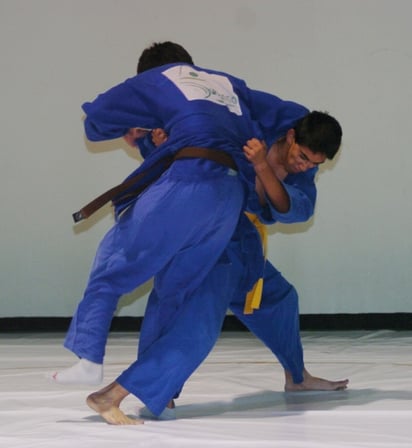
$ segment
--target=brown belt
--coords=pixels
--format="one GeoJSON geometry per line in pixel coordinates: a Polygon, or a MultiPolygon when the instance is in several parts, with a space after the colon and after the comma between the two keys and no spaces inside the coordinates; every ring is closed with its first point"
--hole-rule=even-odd
{"type": "Polygon", "coordinates": [[[133,187],[133,185],[147,176],[152,169],[160,166],[161,170],[160,174],[156,177],[152,178],[150,182],[140,185],[131,192],[120,199],[124,199],[129,196],[134,197],[141,193],[145,188],[156,180],[174,161],[186,158],[201,158],[211,160],[217,163],[228,167],[237,171],[237,167],[231,156],[223,151],[214,149],[195,147],[186,147],[179,150],[173,155],[166,156],[147,170],[139,173],[135,176],[126,180],[120,184],[110,189],[99,196],[83,207],[72,215],[75,223],[80,221],[86,219],[107,203],[112,200],[120,194],[133,187]]]}

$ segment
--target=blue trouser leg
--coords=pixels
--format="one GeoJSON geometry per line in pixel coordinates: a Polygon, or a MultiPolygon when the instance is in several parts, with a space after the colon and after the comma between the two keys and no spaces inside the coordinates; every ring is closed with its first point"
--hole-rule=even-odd
{"type": "Polygon", "coordinates": [[[283,367],[291,373],[295,383],[303,382],[303,371],[304,367],[302,346],[300,336],[298,297],[295,288],[267,261],[265,267],[263,293],[260,308],[250,315],[243,314],[244,296],[236,295],[229,306],[232,311],[242,323],[264,343],[275,355],[279,360],[283,367]]]}
{"type": "Polygon", "coordinates": [[[102,362],[111,320],[121,295],[131,291],[155,275],[160,293],[166,288],[169,294],[176,294],[181,300],[199,285],[213,266],[226,246],[235,228],[244,199],[243,187],[237,176],[215,173],[204,178],[192,172],[192,179],[184,179],[185,172],[190,169],[190,164],[178,162],[174,164],[156,183],[152,185],[120,219],[104,238],[100,244],[83,299],[80,303],[69,329],[64,346],[79,356],[98,363],[102,362]]]}
{"type": "Polygon", "coordinates": [[[170,401],[181,389],[185,382],[206,357],[215,344],[220,332],[230,299],[229,284],[233,279],[233,260],[229,261],[226,257],[230,251],[225,251],[224,255],[210,272],[207,278],[194,293],[186,297],[184,302],[178,304],[178,309],[173,318],[166,320],[159,316],[157,304],[158,297],[153,296],[154,302],[149,302],[144,319],[143,333],[147,332],[139,342],[139,356],[136,362],[120,375],[117,381],[130,392],[139,398],[154,414],[159,415],[170,401]],[[215,294],[218,290],[222,294],[215,294]]]}
{"type": "MultiPolygon", "coordinates": [[[[263,256],[259,237],[255,228],[246,217],[242,214],[235,232],[224,253],[202,284],[194,293],[198,301],[207,302],[202,305],[208,307],[207,301],[212,301],[211,307],[216,300],[228,304],[236,289],[243,285],[250,284],[251,280],[250,273],[245,272],[245,267],[251,259],[254,266],[260,265],[263,256]],[[227,282],[219,282],[212,280],[216,278],[216,272],[228,272],[229,278],[227,282]]],[[[166,289],[157,288],[157,281],[149,297],[140,333],[138,348],[138,358],[160,337],[167,334],[172,325],[184,325],[179,323],[175,324],[176,319],[190,318],[189,313],[179,313],[180,306],[190,306],[190,299],[187,294],[183,298],[176,289],[172,293],[166,289]]],[[[195,325],[200,327],[204,324],[199,322],[207,317],[209,313],[203,313],[196,321],[195,325]]],[[[176,399],[183,386],[183,382],[171,397],[176,399]]],[[[165,280],[164,284],[170,289],[170,282],[165,280]]],[[[195,366],[201,362],[202,357],[200,357],[195,366]]],[[[171,345],[174,342],[169,338],[171,345]]],[[[224,315],[217,318],[224,318],[224,315]]]]}
{"type": "Polygon", "coordinates": [[[149,295],[143,319],[140,330],[137,357],[138,357],[151,346],[151,344],[157,340],[165,331],[167,325],[170,325],[171,321],[171,314],[173,314],[168,306],[162,306],[160,299],[156,293],[155,289],[152,289],[149,295]]]}

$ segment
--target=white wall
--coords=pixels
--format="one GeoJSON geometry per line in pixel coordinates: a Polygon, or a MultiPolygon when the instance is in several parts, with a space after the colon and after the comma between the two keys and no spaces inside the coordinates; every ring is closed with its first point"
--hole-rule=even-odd
{"type": "MultiPolygon", "coordinates": [[[[410,0],[257,0],[253,2],[242,0],[150,0],[0,0],[0,122],[1,130],[0,317],[33,316],[70,316],[80,299],[98,241],[113,222],[109,207],[88,222],[73,226],[70,214],[101,192],[122,180],[141,160],[119,140],[95,145],[84,141],[81,104],[134,73],[138,55],[152,41],[171,40],[181,43],[190,51],[199,65],[225,70],[244,78],[252,86],[304,104],[313,109],[327,110],[339,119],[344,129],[344,144],[337,160],[323,168],[318,180],[319,194],[316,217],[306,225],[272,227],[269,256],[301,292],[301,313],[412,312],[412,205],[409,192],[412,161],[410,144],[412,85],[411,4],[410,0]]],[[[149,283],[124,300],[120,315],[143,315],[149,283]]]]}

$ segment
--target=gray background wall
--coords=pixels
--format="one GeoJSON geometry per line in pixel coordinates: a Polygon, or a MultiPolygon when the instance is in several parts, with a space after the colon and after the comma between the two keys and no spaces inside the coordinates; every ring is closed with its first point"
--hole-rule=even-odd
{"type": "MultiPolygon", "coordinates": [[[[316,215],[308,224],[271,227],[269,256],[301,292],[301,313],[374,313],[412,312],[412,239],[412,205],[410,195],[412,156],[410,145],[412,82],[411,18],[412,4],[409,0],[255,0],[211,0],[207,2],[184,0],[117,0],[0,0],[1,101],[0,106],[1,145],[0,182],[1,207],[0,238],[0,317],[39,316],[70,316],[82,294],[97,243],[113,221],[109,206],[88,222],[73,226],[70,214],[101,192],[122,180],[142,160],[120,140],[94,145],[84,139],[81,104],[133,74],[139,53],[153,41],[172,40],[181,43],[192,53],[197,64],[230,72],[244,78],[249,85],[307,105],[311,109],[327,110],[339,119],[344,129],[344,144],[337,160],[323,167],[318,179],[319,194],[316,215]]],[[[150,282],[122,300],[118,315],[142,316],[150,282]]]]}

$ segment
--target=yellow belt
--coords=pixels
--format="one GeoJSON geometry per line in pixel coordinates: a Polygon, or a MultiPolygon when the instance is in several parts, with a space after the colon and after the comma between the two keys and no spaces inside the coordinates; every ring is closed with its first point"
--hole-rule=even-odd
{"type": "MultiPolygon", "coordinates": [[[[252,314],[255,309],[259,309],[260,305],[263,288],[263,278],[259,278],[252,289],[247,295],[246,297],[244,309],[244,314],[252,314]]],[[[268,240],[267,230],[266,226],[259,221],[257,215],[245,212],[246,215],[255,226],[258,231],[261,238],[264,256],[266,259],[267,247],[267,238],[268,240]]]]}

